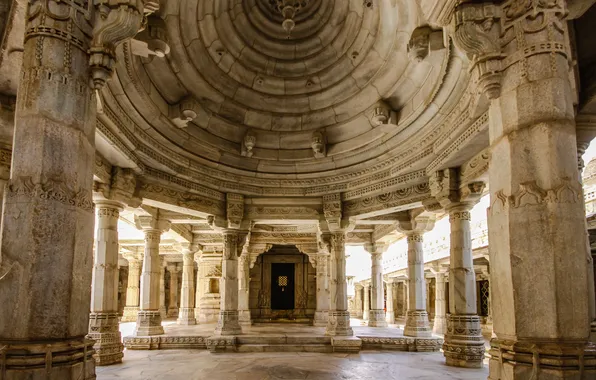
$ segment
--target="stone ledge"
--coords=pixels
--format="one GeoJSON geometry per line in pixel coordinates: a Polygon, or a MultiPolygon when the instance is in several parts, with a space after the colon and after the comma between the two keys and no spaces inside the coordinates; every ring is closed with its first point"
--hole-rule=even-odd
{"type": "Polygon", "coordinates": [[[362,341],[362,349],[372,349],[393,350],[415,352],[438,352],[441,348],[443,343],[443,339],[436,337],[425,338],[407,337],[381,337],[359,336],[362,341]]]}
{"type": "Polygon", "coordinates": [[[128,336],[123,339],[124,347],[133,350],[145,350],[168,349],[207,349],[207,341],[208,337],[198,336],[150,336],[142,337],[128,336]]]}
{"type": "Polygon", "coordinates": [[[362,348],[362,341],[360,338],[351,336],[352,337],[333,337],[331,341],[333,348],[333,352],[352,353],[358,353],[362,348]]]}

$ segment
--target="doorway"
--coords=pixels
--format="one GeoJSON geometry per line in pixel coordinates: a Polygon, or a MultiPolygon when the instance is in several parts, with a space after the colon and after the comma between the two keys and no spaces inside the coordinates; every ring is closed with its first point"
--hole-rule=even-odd
{"type": "Polygon", "coordinates": [[[295,306],[294,273],[294,263],[271,263],[271,310],[293,310],[295,306]]]}

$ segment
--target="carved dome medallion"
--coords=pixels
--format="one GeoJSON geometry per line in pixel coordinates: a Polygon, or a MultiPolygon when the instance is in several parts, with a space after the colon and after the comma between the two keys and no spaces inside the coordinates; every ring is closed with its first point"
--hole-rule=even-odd
{"type": "Polygon", "coordinates": [[[373,7],[367,7],[362,0],[302,0],[300,10],[292,17],[295,24],[289,37],[282,27],[283,16],[272,0],[176,0],[164,2],[160,14],[161,32],[170,49],[165,58],[135,55],[133,44],[128,43],[119,48],[117,74],[104,93],[105,117],[111,119],[117,136],[143,148],[136,147],[139,159],[148,167],[220,187],[221,180],[230,180],[245,192],[263,194],[263,187],[297,187],[338,184],[358,180],[364,184],[423,168],[432,158],[432,149],[428,150],[438,136],[438,124],[448,111],[439,112],[447,97],[436,100],[438,91],[462,91],[453,80],[443,83],[448,65],[456,79],[463,65],[449,63],[453,58],[449,48],[438,49],[419,62],[408,59],[407,45],[420,17],[415,0],[375,0],[373,7]],[[375,179],[362,182],[365,175],[376,175],[375,179]]]}

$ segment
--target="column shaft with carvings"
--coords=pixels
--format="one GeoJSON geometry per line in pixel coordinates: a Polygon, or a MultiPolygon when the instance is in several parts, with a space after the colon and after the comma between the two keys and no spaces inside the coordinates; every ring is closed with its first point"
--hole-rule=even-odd
{"type": "Polygon", "coordinates": [[[318,255],[316,258],[316,309],[314,319],[314,326],[326,326],[328,321],[328,316],[330,308],[330,295],[328,271],[329,263],[329,255],[318,255]]]}
{"type": "Polygon", "coordinates": [[[408,310],[406,316],[406,323],[404,329],[404,336],[424,337],[431,336],[431,331],[428,317],[426,297],[426,285],[424,271],[423,244],[423,237],[421,233],[412,232],[407,234],[408,254],[408,290],[409,294],[408,301],[408,310]]]}
{"type": "Polygon", "coordinates": [[[183,257],[182,280],[181,289],[180,306],[177,324],[182,325],[196,325],[195,312],[195,297],[194,274],[194,257],[198,247],[192,248],[183,250],[183,257]]]}
{"type": "Polygon", "coordinates": [[[222,277],[220,293],[221,295],[221,305],[218,322],[215,332],[216,335],[237,335],[242,332],[238,316],[238,248],[239,236],[237,230],[223,230],[224,248],[222,266],[222,277]]]}
{"type": "Polygon", "coordinates": [[[168,317],[177,317],[179,312],[178,303],[178,275],[179,271],[178,267],[174,264],[175,265],[168,265],[168,271],[170,275],[169,300],[168,310],[167,313],[168,317]]]}
{"type": "Polygon", "coordinates": [[[395,322],[395,312],[393,294],[394,283],[390,280],[386,283],[387,288],[386,297],[387,297],[386,302],[386,310],[387,308],[386,315],[386,320],[387,324],[394,324],[395,322]]]}
{"type": "Polygon", "coordinates": [[[447,330],[445,336],[444,353],[448,365],[463,367],[481,367],[484,357],[484,339],[481,332],[481,322],[477,312],[477,302],[476,279],[473,262],[470,223],[470,210],[472,205],[467,202],[448,208],[451,231],[450,236],[449,304],[450,315],[447,320],[447,330]]]}
{"type": "Polygon", "coordinates": [[[371,289],[369,284],[365,284],[363,290],[363,300],[364,304],[363,311],[363,320],[368,321],[370,317],[370,289],[371,289]]]}
{"type": "Polygon", "coordinates": [[[490,165],[489,176],[491,203],[488,213],[495,338],[491,342],[489,379],[590,379],[596,377],[596,348],[588,343],[590,327],[588,258],[584,204],[581,198],[581,184],[578,178],[573,96],[569,73],[572,60],[570,53],[566,1],[534,1],[530,7],[521,6],[519,1],[510,0],[498,5],[484,4],[464,4],[457,9],[455,16],[456,44],[471,56],[475,56],[470,68],[482,78],[487,78],[483,62],[492,62],[492,91],[483,91],[491,101],[489,111],[489,132],[492,160],[498,159],[498,165],[490,165]]]}
{"type": "Polygon", "coordinates": [[[359,284],[355,284],[355,302],[356,314],[353,316],[356,318],[363,318],[363,286],[359,284]]]}
{"type": "Polygon", "coordinates": [[[435,315],[433,327],[433,333],[439,335],[444,335],[446,332],[446,316],[447,312],[446,297],[445,289],[446,285],[445,273],[441,272],[435,272],[435,278],[436,282],[435,287],[435,315]]]}
{"type": "Polygon", "coordinates": [[[91,307],[89,326],[89,337],[95,341],[94,348],[96,352],[94,356],[98,365],[108,365],[122,362],[123,350],[119,328],[118,297],[118,278],[119,274],[118,263],[118,232],[117,228],[119,213],[123,206],[120,202],[100,199],[95,201],[97,215],[96,238],[92,282],[91,307]]]}
{"type": "Polygon", "coordinates": [[[382,255],[384,246],[380,246],[377,244],[369,244],[364,247],[371,255],[371,307],[369,313],[368,326],[373,327],[386,327],[387,325],[384,307],[384,293],[383,278],[382,255]]]}
{"type": "Polygon", "coordinates": [[[241,326],[251,326],[251,317],[249,305],[250,272],[250,257],[248,251],[244,251],[239,258],[238,277],[239,288],[238,293],[238,304],[239,322],[241,326]]]}
{"type": "Polygon", "coordinates": [[[168,221],[150,216],[139,216],[134,219],[138,228],[142,229],[145,235],[145,252],[143,262],[143,267],[141,276],[140,309],[138,313],[137,323],[134,335],[139,336],[146,336],[159,335],[165,333],[161,324],[162,318],[160,311],[160,286],[163,279],[163,273],[164,269],[162,260],[159,254],[159,247],[162,233],[168,230],[170,225],[168,221]]]}
{"type": "MultiPolygon", "coordinates": [[[[108,69],[101,63],[95,64],[91,57],[113,50],[118,43],[134,34],[139,29],[143,10],[126,4],[119,7],[103,6],[101,18],[93,1],[29,1],[25,17],[22,63],[16,108],[11,175],[6,188],[3,216],[4,221],[1,234],[0,335],[0,365],[3,379],[95,379],[95,365],[91,340],[85,338],[89,328],[89,305],[91,297],[94,216],[92,198],[95,139],[96,102],[94,89],[100,89],[105,81],[92,81],[98,68],[108,69]],[[122,12],[131,14],[128,18],[118,17],[122,12]],[[105,29],[112,29],[112,33],[105,34],[105,29]]],[[[109,60],[113,66],[115,58],[112,54],[109,60]]]]}
{"type": "Polygon", "coordinates": [[[335,276],[336,281],[335,292],[332,296],[334,299],[334,309],[329,311],[329,317],[326,332],[327,335],[336,336],[352,336],[353,332],[350,326],[350,314],[348,308],[346,269],[345,242],[345,232],[336,232],[331,234],[330,239],[331,254],[334,258],[335,276]]]}
{"type": "Polygon", "coordinates": [[[126,304],[123,315],[121,319],[122,322],[133,322],[137,320],[137,315],[139,310],[140,294],[140,282],[143,258],[142,254],[127,253],[123,256],[128,260],[129,266],[127,287],[126,296],[126,304]]]}

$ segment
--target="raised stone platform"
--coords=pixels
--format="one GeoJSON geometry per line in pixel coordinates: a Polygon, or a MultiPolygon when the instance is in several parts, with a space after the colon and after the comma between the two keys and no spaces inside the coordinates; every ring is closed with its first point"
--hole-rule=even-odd
{"type": "Polygon", "coordinates": [[[125,323],[121,324],[121,328],[124,344],[127,349],[138,350],[173,349],[207,349],[213,352],[316,352],[320,353],[343,352],[355,353],[364,350],[391,350],[417,352],[426,352],[439,351],[443,343],[443,339],[439,337],[423,338],[403,337],[403,330],[393,325],[382,328],[376,328],[359,325],[359,321],[353,321],[354,337],[330,337],[325,335],[325,328],[286,323],[282,324],[269,323],[257,324],[243,328],[243,334],[236,336],[214,336],[215,324],[203,324],[191,326],[180,326],[170,322],[163,322],[165,334],[157,336],[131,336],[135,324],[125,323]]]}

